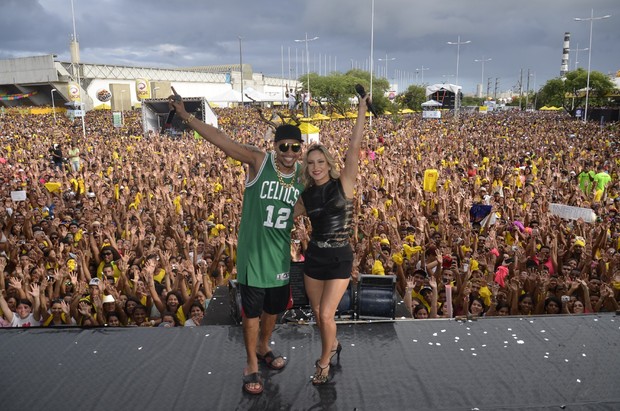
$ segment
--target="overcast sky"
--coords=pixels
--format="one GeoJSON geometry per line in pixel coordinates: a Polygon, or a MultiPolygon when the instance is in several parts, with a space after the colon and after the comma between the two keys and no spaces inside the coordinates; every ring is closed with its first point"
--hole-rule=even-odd
{"type": "MultiPolygon", "coordinates": [[[[608,19],[593,21],[591,69],[612,74],[620,69],[620,0],[374,0],[374,26],[371,0],[175,0],[74,0],[75,19],[82,62],[154,67],[179,67],[240,63],[240,38],[243,63],[250,64],[255,72],[294,78],[305,73],[305,42],[296,40],[319,37],[307,43],[310,55],[310,71],[322,74],[336,70],[343,72],[353,67],[368,69],[372,48],[375,74],[385,78],[385,65],[391,82],[398,80],[401,89],[409,83],[427,83],[456,82],[458,53],[458,82],[466,93],[473,93],[482,76],[482,63],[473,61],[492,59],[484,64],[485,90],[490,76],[492,93],[498,78],[498,91],[513,89],[517,86],[523,68],[523,88],[527,87],[527,71],[530,70],[530,88],[539,87],[552,78],[559,76],[564,32],[571,32],[571,49],[588,48],[590,23],[574,21],[574,17],[589,18],[593,7],[595,17],[611,15],[608,19]],[[447,44],[458,40],[471,42],[460,46],[447,44]]],[[[70,61],[69,42],[73,32],[71,0],[0,0],[0,59],[55,53],[60,61],[70,61]]],[[[588,51],[578,51],[578,67],[588,68],[588,51]]],[[[577,51],[570,52],[570,70],[574,69],[577,51]]]]}

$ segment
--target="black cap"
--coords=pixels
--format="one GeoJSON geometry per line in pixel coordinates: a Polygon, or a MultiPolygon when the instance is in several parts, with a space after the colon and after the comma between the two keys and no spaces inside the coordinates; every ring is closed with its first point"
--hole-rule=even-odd
{"type": "Polygon", "coordinates": [[[295,140],[302,142],[302,138],[300,129],[293,125],[289,124],[285,124],[277,127],[275,131],[275,135],[274,142],[278,142],[278,141],[290,139],[295,140]]]}
{"type": "Polygon", "coordinates": [[[419,274],[426,278],[428,275],[428,273],[423,269],[416,269],[413,273],[413,275],[419,274]]]}
{"type": "Polygon", "coordinates": [[[434,290],[430,287],[426,286],[422,288],[419,293],[421,295],[425,294],[429,292],[431,292],[434,290]]]}

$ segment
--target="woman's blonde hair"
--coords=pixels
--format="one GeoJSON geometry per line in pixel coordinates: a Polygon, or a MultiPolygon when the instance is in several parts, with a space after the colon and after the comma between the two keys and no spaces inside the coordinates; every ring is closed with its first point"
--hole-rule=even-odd
{"type": "Polygon", "coordinates": [[[325,157],[327,163],[330,169],[329,174],[330,178],[335,179],[339,178],[340,175],[338,166],[335,159],[326,147],[320,144],[312,144],[306,151],[303,161],[301,176],[302,182],[306,188],[314,185],[314,179],[310,175],[308,171],[308,157],[311,152],[316,151],[320,151],[325,157]]]}

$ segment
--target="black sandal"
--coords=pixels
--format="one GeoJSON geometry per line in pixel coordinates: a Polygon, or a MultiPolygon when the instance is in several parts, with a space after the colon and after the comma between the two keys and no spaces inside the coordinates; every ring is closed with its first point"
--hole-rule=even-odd
{"type": "Polygon", "coordinates": [[[312,378],[312,384],[315,385],[322,385],[327,383],[329,379],[329,373],[330,365],[329,363],[325,366],[324,367],[320,365],[320,360],[317,360],[315,364],[316,368],[319,368],[315,372],[314,376],[312,378]],[[324,373],[325,369],[326,370],[328,371],[324,373]]]}
{"type": "Polygon", "coordinates": [[[259,373],[257,372],[246,375],[243,375],[243,389],[247,394],[257,395],[262,393],[264,388],[262,380],[259,373]],[[258,388],[254,389],[250,389],[249,386],[253,384],[257,384],[258,388]]]}
{"type": "Polygon", "coordinates": [[[279,355],[275,355],[271,350],[264,355],[256,354],[258,360],[264,362],[270,369],[277,370],[282,370],[287,364],[287,363],[283,356],[279,355]],[[275,366],[275,360],[282,359],[281,366],[275,366]]]}

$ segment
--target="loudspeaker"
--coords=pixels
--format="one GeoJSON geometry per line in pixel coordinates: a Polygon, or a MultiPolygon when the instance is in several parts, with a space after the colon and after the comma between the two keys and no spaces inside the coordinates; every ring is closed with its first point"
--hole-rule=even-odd
{"type": "Polygon", "coordinates": [[[237,280],[229,280],[228,289],[229,293],[230,313],[236,325],[240,325],[242,322],[242,308],[240,291],[237,285],[237,280]]]}
{"type": "MultiPolygon", "coordinates": [[[[231,305],[232,298],[230,296],[235,294],[230,292],[231,284],[224,284],[226,285],[217,286],[213,291],[212,297],[206,309],[201,325],[225,325],[232,326],[241,324],[239,314],[231,315],[232,308],[231,305]]],[[[240,313],[240,306],[234,309],[236,313],[240,313]]]]}
{"type": "Polygon", "coordinates": [[[384,275],[386,276],[362,274],[359,279],[357,297],[357,306],[356,311],[358,319],[365,318],[388,318],[395,319],[396,303],[396,275],[384,275]]]}
{"type": "Polygon", "coordinates": [[[306,307],[310,305],[308,298],[306,294],[304,282],[304,262],[291,262],[290,266],[289,279],[290,286],[291,290],[291,294],[293,302],[291,308],[297,308],[306,307]]]}

